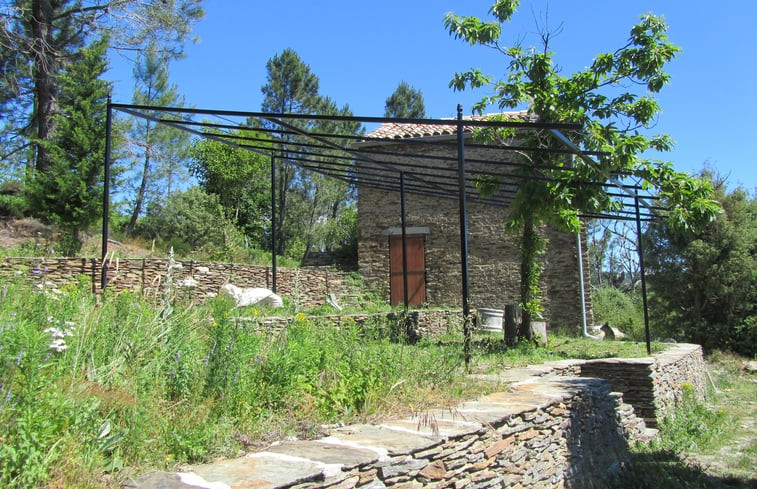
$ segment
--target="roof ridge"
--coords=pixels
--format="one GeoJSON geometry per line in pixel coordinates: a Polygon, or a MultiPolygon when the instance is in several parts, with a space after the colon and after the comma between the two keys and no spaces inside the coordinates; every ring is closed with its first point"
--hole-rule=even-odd
{"type": "MultiPolygon", "coordinates": [[[[382,124],[378,128],[366,135],[366,138],[375,139],[404,139],[452,135],[456,133],[456,129],[453,125],[441,124],[409,122],[391,122],[382,124]]],[[[463,116],[463,121],[481,121],[491,117],[500,116],[505,116],[512,119],[529,115],[527,110],[515,111],[463,116]]],[[[472,126],[466,126],[463,131],[471,132],[473,128],[472,126]]],[[[437,120],[455,120],[455,118],[442,118],[437,120]]]]}

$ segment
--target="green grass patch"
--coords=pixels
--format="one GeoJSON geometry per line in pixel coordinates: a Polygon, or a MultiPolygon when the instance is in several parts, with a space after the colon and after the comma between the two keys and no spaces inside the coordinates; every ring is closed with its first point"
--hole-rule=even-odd
{"type": "MultiPolygon", "coordinates": [[[[0,487],[17,488],[52,487],[104,487],[117,484],[131,471],[142,472],[237,455],[242,450],[293,435],[301,438],[320,437],[322,424],[363,422],[445,406],[486,393],[498,386],[471,382],[465,375],[459,324],[446,337],[434,341],[422,340],[411,346],[402,341],[400,319],[370,321],[362,325],[346,320],[338,328],[320,318],[285,309],[290,324],[279,334],[268,333],[261,314],[243,322],[230,302],[219,297],[200,307],[177,302],[165,307],[153,305],[134,292],[106,293],[98,299],[90,293],[87,279],[58,292],[5,283],[0,294],[0,424],[0,487]]],[[[644,355],[643,345],[559,337],[552,338],[547,348],[524,342],[514,348],[506,348],[500,336],[476,335],[473,346],[474,366],[491,370],[557,359],[644,355]]]]}

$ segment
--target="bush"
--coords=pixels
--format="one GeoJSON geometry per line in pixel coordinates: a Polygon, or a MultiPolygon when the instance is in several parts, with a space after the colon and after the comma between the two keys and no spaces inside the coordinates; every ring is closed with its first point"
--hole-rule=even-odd
{"type": "Polygon", "coordinates": [[[5,180],[0,185],[0,216],[4,217],[19,218],[24,217],[29,210],[27,201],[23,192],[23,182],[19,180],[5,180]]]}
{"type": "Polygon", "coordinates": [[[200,187],[193,187],[184,192],[178,192],[169,196],[164,206],[154,206],[148,209],[148,216],[139,222],[136,229],[136,233],[148,239],[156,239],[167,246],[173,246],[176,253],[184,253],[202,248],[213,248],[224,247],[231,225],[224,216],[218,197],[205,193],[200,187]]]}
{"type": "Polygon", "coordinates": [[[600,324],[606,323],[621,330],[635,340],[640,341],[644,339],[644,326],[642,302],[640,295],[637,291],[625,292],[610,286],[594,289],[592,296],[592,306],[594,313],[595,323],[600,324]]]}

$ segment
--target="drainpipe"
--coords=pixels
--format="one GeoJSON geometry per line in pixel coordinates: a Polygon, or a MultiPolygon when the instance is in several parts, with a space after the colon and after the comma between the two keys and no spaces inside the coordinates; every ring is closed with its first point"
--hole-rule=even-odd
{"type": "Polygon", "coordinates": [[[581,237],[581,231],[577,235],[578,270],[579,270],[580,295],[582,319],[582,324],[583,336],[594,339],[601,339],[600,337],[589,334],[587,324],[585,293],[585,282],[583,266],[583,259],[581,237]]]}

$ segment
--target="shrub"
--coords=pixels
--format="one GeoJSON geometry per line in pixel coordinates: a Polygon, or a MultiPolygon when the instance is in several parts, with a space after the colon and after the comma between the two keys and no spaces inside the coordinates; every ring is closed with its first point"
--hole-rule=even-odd
{"type": "Polygon", "coordinates": [[[153,206],[148,209],[148,216],[139,223],[136,229],[137,233],[149,239],[157,239],[166,244],[174,247],[175,253],[182,253],[205,247],[211,248],[224,246],[225,240],[230,224],[224,216],[218,197],[205,193],[200,187],[193,187],[184,192],[178,192],[169,196],[164,206],[153,206]]]}
{"type": "Polygon", "coordinates": [[[592,294],[592,305],[596,324],[608,323],[612,326],[618,328],[635,340],[640,341],[644,339],[644,325],[642,303],[638,292],[632,291],[627,293],[610,286],[595,289],[592,294]]]}
{"type": "Polygon", "coordinates": [[[6,180],[0,183],[0,216],[4,217],[19,218],[23,217],[29,210],[27,201],[23,193],[23,182],[20,180],[6,180]]]}

